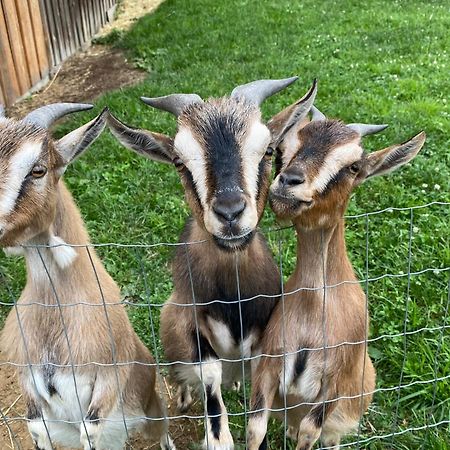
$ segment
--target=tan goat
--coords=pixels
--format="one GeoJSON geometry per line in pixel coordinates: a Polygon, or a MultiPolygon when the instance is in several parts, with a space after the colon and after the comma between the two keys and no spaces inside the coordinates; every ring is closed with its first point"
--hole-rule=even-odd
{"type": "MultiPolygon", "coordinates": [[[[271,185],[270,203],[278,218],[292,221],[297,234],[297,264],[294,272],[286,284],[284,298],[278,304],[265,331],[262,348],[264,353],[272,356],[286,353],[286,357],[263,357],[252,379],[251,411],[256,411],[250,418],[248,430],[248,449],[253,450],[267,449],[267,422],[270,409],[283,409],[286,401],[289,431],[297,440],[297,450],[309,450],[320,437],[326,448],[338,449],[341,437],[355,428],[370,403],[375,386],[375,371],[367,351],[368,318],[365,295],[356,278],[346,251],[343,216],[353,189],[368,178],[389,172],[408,162],[419,152],[425,141],[425,134],[421,133],[405,143],[367,154],[361,146],[361,136],[382,130],[385,126],[354,124],[346,125],[338,120],[328,120],[314,108],[313,121],[305,122],[307,111],[278,144],[278,149],[281,155],[280,172],[271,185]]],[[[277,117],[278,121],[289,120],[289,109],[277,117]]]]}
{"type": "Polygon", "coordinates": [[[119,288],[106,271],[93,248],[88,247],[89,239],[83,221],[72,197],[61,178],[68,164],[92,143],[104,129],[106,112],[57,141],[51,138],[48,128],[54,121],[68,113],[89,109],[91,105],[57,104],[40,108],[19,121],[0,117],[0,242],[0,246],[25,255],[27,270],[27,282],[20,298],[9,314],[0,339],[8,361],[18,365],[18,377],[27,407],[28,427],[37,450],[52,450],[57,443],[71,448],[121,450],[128,436],[137,430],[160,439],[162,449],[173,449],[167,430],[163,405],[155,390],[155,370],[152,356],[133,330],[120,300],[119,288]]]}

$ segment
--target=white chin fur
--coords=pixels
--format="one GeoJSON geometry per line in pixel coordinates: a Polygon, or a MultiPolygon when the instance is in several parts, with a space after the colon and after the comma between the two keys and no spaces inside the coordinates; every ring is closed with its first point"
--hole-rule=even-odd
{"type": "Polygon", "coordinates": [[[55,261],[59,268],[64,269],[70,266],[74,261],[78,255],[76,250],[72,247],[68,246],[66,242],[60,238],[56,236],[52,235],[49,240],[50,250],[55,261]]]}

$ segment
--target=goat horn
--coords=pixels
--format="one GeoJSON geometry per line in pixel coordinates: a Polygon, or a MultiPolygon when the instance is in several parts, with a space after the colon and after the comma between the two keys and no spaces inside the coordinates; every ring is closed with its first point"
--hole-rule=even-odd
{"type": "Polygon", "coordinates": [[[55,121],[68,114],[88,110],[93,108],[93,105],[89,104],[65,103],[57,103],[41,107],[28,114],[23,120],[29,123],[31,123],[45,129],[49,128],[55,121]]]}
{"type": "Polygon", "coordinates": [[[347,126],[358,133],[361,137],[372,134],[382,131],[388,127],[389,126],[384,124],[382,125],[367,124],[357,123],[351,123],[353,124],[348,124],[347,126]]]}
{"type": "Polygon", "coordinates": [[[199,95],[195,94],[172,94],[166,96],[154,98],[141,97],[141,100],[146,104],[155,108],[163,110],[171,113],[178,117],[187,106],[196,103],[203,103],[202,99],[199,95]]]}
{"type": "Polygon", "coordinates": [[[231,97],[236,98],[243,98],[259,106],[267,98],[287,87],[299,78],[296,76],[290,78],[278,80],[257,80],[234,88],[231,94],[231,97]]]}
{"type": "Polygon", "coordinates": [[[326,120],[326,116],[319,110],[313,105],[311,108],[312,118],[311,116],[311,121],[322,121],[326,120]]]}

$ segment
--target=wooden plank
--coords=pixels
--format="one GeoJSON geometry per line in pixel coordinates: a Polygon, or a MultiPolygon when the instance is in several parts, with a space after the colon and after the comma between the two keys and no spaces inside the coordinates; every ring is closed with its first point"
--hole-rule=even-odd
{"type": "Polygon", "coordinates": [[[66,47],[69,55],[73,55],[76,52],[77,48],[73,32],[72,16],[70,12],[69,4],[68,0],[60,0],[61,20],[65,35],[66,39],[66,47]]]}
{"type": "Polygon", "coordinates": [[[34,0],[26,0],[29,8],[33,32],[35,39],[36,52],[40,71],[41,79],[43,79],[48,76],[50,68],[49,61],[49,44],[45,30],[45,19],[41,11],[38,1],[34,0]]]}
{"type": "Polygon", "coordinates": [[[93,5],[94,17],[94,22],[95,24],[93,36],[98,33],[98,32],[100,29],[101,23],[99,7],[98,0],[94,0],[92,1],[93,5]]]}
{"type": "Polygon", "coordinates": [[[42,4],[45,10],[46,22],[48,25],[48,31],[50,39],[50,45],[52,50],[53,62],[53,66],[59,65],[65,58],[65,54],[63,55],[60,45],[60,37],[59,30],[53,12],[52,0],[43,0],[42,4]]]}
{"type": "Polygon", "coordinates": [[[85,46],[90,40],[89,24],[85,8],[84,3],[83,1],[77,1],[78,7],[80,12],[81,24],[80,23],[83,36],[82,46],[85,46]]]}
{"type": "Polygon", "coordinates": [[[12,52],[16,73],[21,95],[25,94],[31,88],[31,82],[27,68],[27,63],[19,25],[19,22],[15,5],[14,0],[2,0],[3,10],[6,22],[6,27],[9,39],[9,42],[12,52]]]}
{"type": "Polygon", "coordinates": [[[37,52],[35,44],[36,38],[33,33],[33,30],[27,1],[16,0],[15,4],[18,16],[22,40],[23,42],[28,71],[32,87],[40,81],[41,77],[37,56],[37,52]]]}
{"type": "Polygon", "coordinates": [[[70,42],[65,19],[65,15],[63,3],[63,0],[53,0],[53,10],[56,21],[57,26],[61,37],[59,42],[61,50],[65,53],[65,58],[64,56],[63,61],[67,58],[71,56],[72,52],[70,46],[70,42]]]}
{"type": "Polygon", "coordinates": [[[95,16],[94,11],[93,4],[91,0],[85,0],[85,3],[86,13],[89,20],[90,28],[90,37],[94,36],[95,34],[95,16]]]}
{"type": "Polygon", "coordinates": [[[0,69],[0,79],[2,87],[4,101],[7,106],[12,105],[15,100],[20,96],[20,90],[16,74],[11,50],[9,44],[9,40],[6,27],[6,22],[4,14],[2,2],[0,2],[0,62],[1,60],[0,69]]]}
{"type": "Polygon", "coordinates": [[[72,18],[72,27],[76,42],[77,48],[81,48],[84,44],[84,40],[81,15],[78,3],[73,0],[69,0],[69,6],[72,18]]]}

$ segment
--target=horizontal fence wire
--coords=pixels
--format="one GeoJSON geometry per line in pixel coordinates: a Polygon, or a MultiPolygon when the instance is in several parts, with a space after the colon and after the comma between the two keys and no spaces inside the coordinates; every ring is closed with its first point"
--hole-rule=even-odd
{"type": "MultiPolygon", "coordinates": [[[[40,307],[57,311],[62,324],[69,353],[69,362],[62,364],[49,361],[33,362],[27,353],[27,362],[0,361],[0,370],[10,367],[22,371],[29,369],[34,387],[38,391],[36,372],[66,370],[71,374],[77,401],[71,408],[80,412],[80,420],[67,420],[45,417],[44,424],[49,439],[51,424],[62,423],[86,428],[85,417],[79,391],[78,372],[92,367],[113,369],[114,377],[113,385],[117,392],[118,412],[114,417],[101,417],[101,422],[122,424],[129,439],[129,427],[141,420],[156,421],[179,421],[190,420],[201,421],[205,430],[209,420],[222,416],[207,408],[207,392],[201,388],[197,393],[201,407],[189,413],[178,413],[173,410],[165,417],[150,417],[145,414],[128,417],[125,410],[124,389],[121,379],[122,370],[136,366],[154,368],[157,374],[157,392],[170,391],[166,379],[168,371],[172,366],[199,369],[199,382],[204,385],[213,364],[239,364],[240,378],[244,381],[239,394],[240,400],[227,412],[231,422],[237,420],[235,427],[242,429],[239,444],[247,448],[247,423],[252,414],[270,411],[284,417],[284,425],[278,425],[283,437],[273,448],[293,448],[288,438],[288,414],[300,407],[310,408],[321,405],[324,420],[327,406],[339,401],[360,399],[361,418],[354,432],[341,443],[341,447],[374,448],[394,447],[397,438],[419,432],[429,433],[436,428],[450,426],[450,401],[439,398],[440,383],[449,383],[450,375],[444,373],[443,350],[447,351],[450,325],[448,321],[450,298],[450,266],[428,267],[413,271],[413,249],[416,212],[431,207],[446,208],[450,203],[437,201],[417,206],[398,208],[391,207],[366,213],[344,216],[349,221],[363,218],[365,239],[363,277],[359,280],[344,280],[337,283],[328,283],[324,256],[325,250],[322,245],[322,285],[314,287],[299,287],[287,291],[282,285],[286,271],[284,257],[284,231],[291,227],[263,230],[266,236],[273,235],[278,254],[277,258],[280,275],[281,295],[260,294],[248,297],[241,296],[239,254],[235,258],[235,272],[237,288],[236,300],[224,300],[219,298],[204,302],[197,298],[189,251],[192,246],[201,246],[208,241],[180,242],[166,242],[150,244],[103,243],[81,245],[60,244],[53,246],[23,246],[25,251],[37,250],[56,301],[53,305],[40,299],[20,303],[16,301],[17,294],[7,285],[2,292],[7,291],[11,300],[0,299],[0,307],[14,309],[25,349],[30,338],[21,319],[25,307],[40,307]],[[282,330],[283,351],[271,353],[260,351],[246,355],[242,308],[247,302],[280,299],[284,317],[284,302],[292,296],[305,292],[316,292],[322,296],[322,317],[326,317],[326,312],[330,290],[347,285],[361,285],[365,294],[365,308],[367,312],[374,309],[371,299],[376,291],[375,284],[381,282],[406,282],[401,331],[379,333],[362,340],[335,342],[327,334],[329,327],[323,320],[321,344],[316,346],[306,346],[293,351],[286,350],[286,335],[292,331],[283,325],[282,330]],[[333,363],[328,353],[341,347],[361,346],[370,353],[374,347],[381,348],[394,342],[401,351],[397,381],[386,378],[375,360],[379,381],[375,389],[362,393],[365,373],[355,383],[361,386],[359,394],[327,396],[329,386],[323,381],[320,401],[288,400],[284,388],[283,407],[251,408],[251,385],[246,381],[251,378],[250,368],[254,369],[261,358],[278,359],[281,368],[282,385],[286,385],[287,361],[296,359],[303,352],[316,352],[323,355],[323,372],[333,363]],[[151,282],[147,274],[145,250],[167,247],[184,248],[191,289],[186,303],[173,302],[174,307],[193,308],[199,361],[167,361],[162,357],[161,344],[158,334],[160,313],[163,303],[152,300],[159,291],[151,282]],[[61,246],[72,247],[87,254],[96,280],[101,301],[88,300],[68,302],[61,301],[42,253],[46,249],[61,246]],[[409,213],[407,238],[403,239],[407,247],[407,271],[390,272],[385,266],[380,275],[369,276],[369,255],[371,250],[370,219],[379,215],[388,215],[396,211],[409,213]],[[76,363],[64,319],[67,308],[101,308],[106,318],[108,336],[104,336],[112,353],[110,362],[94,361],[76,363]],[[238,305],[239,313],[240,341],[239,346],[240,354],[235,357],[218,357],[211,361],[202,355],[199,310],[214,304],[238,305]],[[139,278],[144,287],[138,301],[109,299],[101,283],[92,254],[95,249],[121,249],[131,252],[138,265],[139,278]],[[117,359],[110,307],[125,305],[132,316],[134,311],[145,310],[149,329],[140,331],[140,335],[146,332],[154,361],[122,360],[117,359]],[[410,315],[415,314],[411,283],[421,276],[445,277],[446,293],[438,324],[430,324],[410,329],[410,315]],[[416,346],[432,340],[436,347],[428,375],[418,374],[421,379],[412,379],[408,363],[411,338],[416,346]],[[410,425],[401,418],[405,416],[403,409],[406,399],[421,397],[421,390],[431,388],[431,403],[415,413],[422,423],[410,425]],[[375,417],[388,414],[390,426],[383,424],[381,431],[370,423],[375,417]],[[364,414],[363,397],[375,395],[368,412],[364,414]],[[389,397],[391,401],[389,410],[383,410],[381,405],[389,397]]],[[[12,413],[12,408],[0,403],[0,423],[6,427],[13,448],[22,449],[22,444],[17,435],[17,425],[34,421],[26,416],[12,413]]],[[[370,332],[369,322],[365,320],[364,329],[370,332]]],[[[423,439],[421,448],[427,448],[423,439]]]]}

